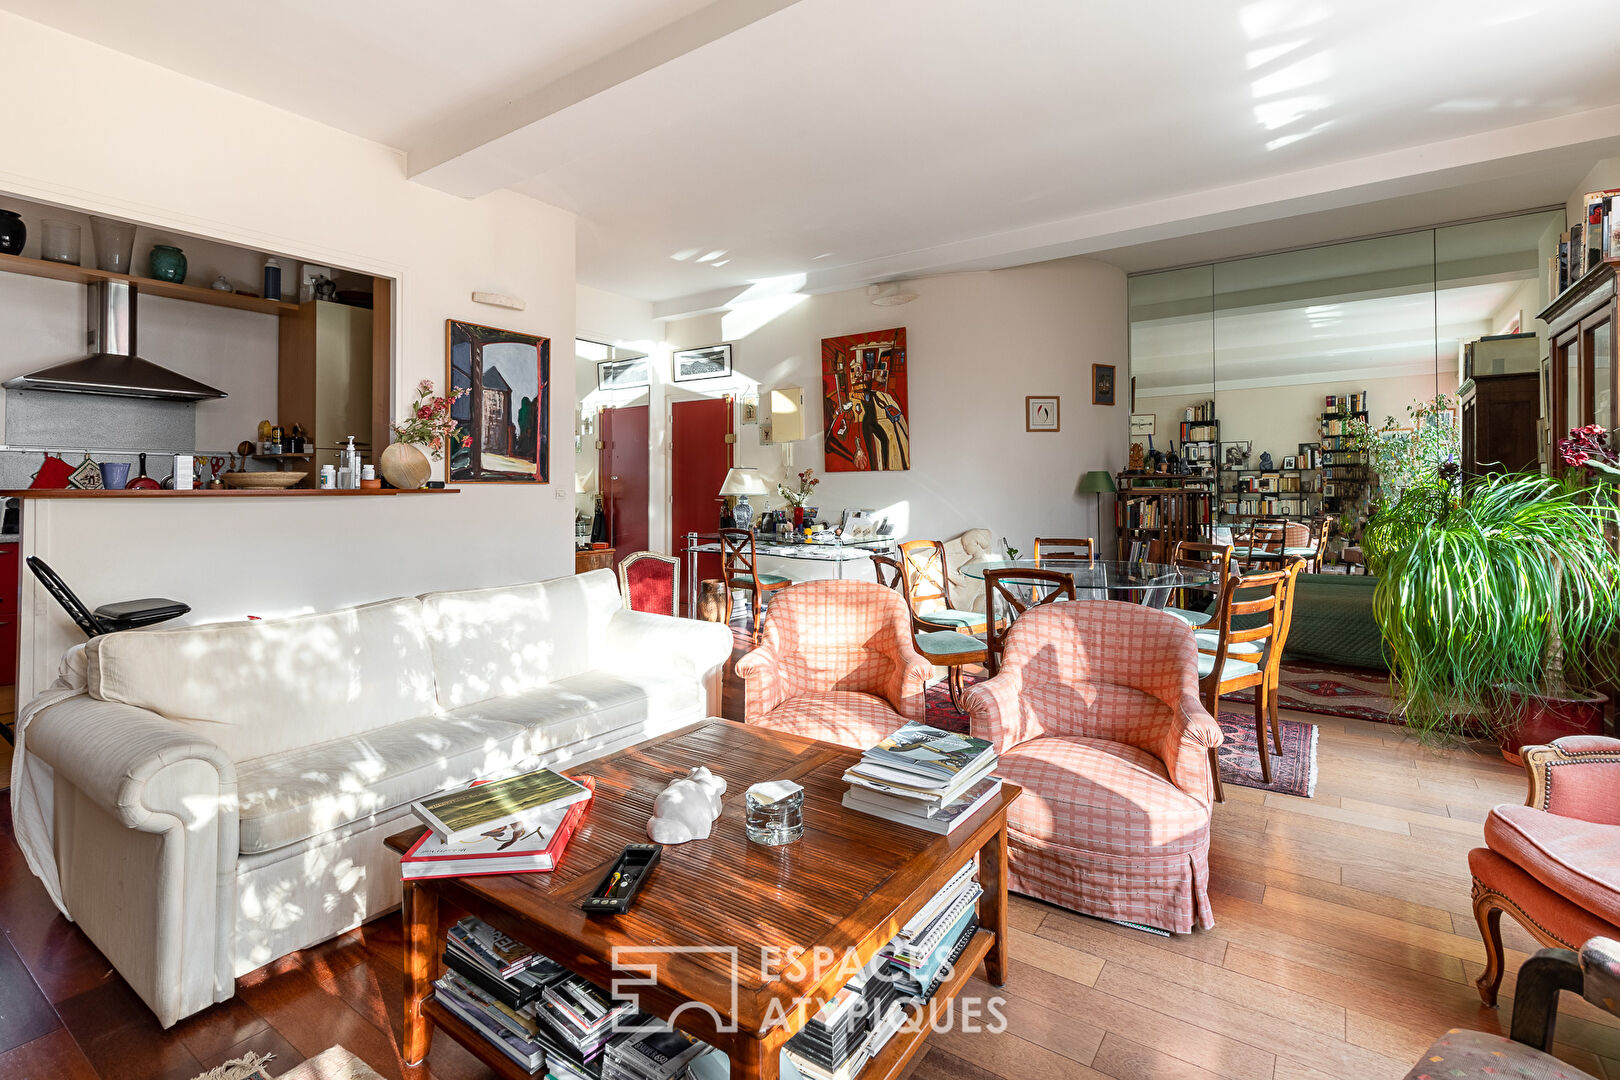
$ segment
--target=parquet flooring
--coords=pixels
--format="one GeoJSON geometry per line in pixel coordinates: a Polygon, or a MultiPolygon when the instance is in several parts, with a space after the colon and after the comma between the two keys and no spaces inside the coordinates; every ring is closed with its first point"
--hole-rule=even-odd
{"type": "MultiPolygon", "coordinates": [[[[999,992],[976,979],[963,998],[1001,996],[1008,1027],[1003,1034],[940,1032],[913,1070],[914,1080],[1022,1080],[1039,1077],[1206,1080],[1396,1080],[1440,1032],[1456,1025],[1500,1030],[1509,1012],[1482,1009],[1472,985],[1484,958],[1470,912],[1466,849],[1480,842],[1482,816],[1492,804],[1523,800],[1523,775],[1487,751],[1423,749],[1393,728],[1360,721],[1290,714],[1321,729],[1318,795],[1308,801],[1232,786],[1216,813],[1211,860],[1217,928],[1178,938],[1162,938],[1098,922],[1044,904],[1014,899],[1011,978],[999,992]]],[[[11,840],[9,809],[0,824],[0,1076],[8,1080],[185,1080],[248,1049],[275,1053],[274,1075],[336,1043],[346,1046],[387,1077],[481,1080],[489,1071],[447,1038],[437,1038],[426,1070],[402,1070],[398,1055],[401,989],[399,920],[392,915],[242,978],[237,997],[164,1031],[90,943],[50,905],[11,840]]],[[[1565,995],[1558,1033],[1559,1056],[1600,1078],[1620,1080],[1620,1021],[1565,995]]],[[[1511,927],[1509,986],[1530,939],[1511,927]]],[[[741,689],[728,679],[726,714],[740,716],[741,689]]]]}

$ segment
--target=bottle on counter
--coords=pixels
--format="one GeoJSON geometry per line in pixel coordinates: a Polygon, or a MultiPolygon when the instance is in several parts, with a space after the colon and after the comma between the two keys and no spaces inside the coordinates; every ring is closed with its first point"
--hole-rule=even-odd
{"type": "Polygon", "coordinates": [[[282,295],[281,286],[281,270],[275,258],[267,258],[263,270],[263,286],[262,295],[264,299],[280,301],[282,295]]]}
{"type": "Polygon", "coordinates": [[[269,448],[266,452],[272,455],[278,455],[286,452],[284,430],[280,425],[272,425],[269,444],[269,448]]]}
{"type": "Polygon", "coordinates": [[[354,442],[355,437],[351,435],[347,437],[347,445],[339,449],[338,481],[337,485],[338,489],[353,490],[359,489],[362,474],[360,454],[354,442]]]}

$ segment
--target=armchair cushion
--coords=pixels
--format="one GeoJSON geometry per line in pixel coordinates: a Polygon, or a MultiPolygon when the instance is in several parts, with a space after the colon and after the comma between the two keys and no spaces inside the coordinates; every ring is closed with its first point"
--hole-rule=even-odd
{"type": "Polygon", "coordinates": [[[850,747],[869,748],[895,731],[905,720],[882,698],[862,692],[827,691],[794,697],[759,717],[750,717],[749,722],[762,724],[776,730],[850,747]]]}
{"type": "Polygon", "coordinates": [[[1501,1035],[1474,1030],[1452,1029],[1431,1047],[1403,1080],[1488,1080],[1493,1077],[1511,1077],[1520,1080],[1594,1080],[1590,1076],[1539,1050],[1501,1035]]]}
{"type": "Polygon", "coordinates": [[[1150,753],[1121,743],[1082,737],[1054,737],[1031,740],[1000,756],[997,774],[1024,787],[1024,794],[1009,811],[1009,826],[1028,837],[1050,839],[1052,843],[1109,856],[1126,857],[1184,855],[1207,843],[1209,809],[1170,783],[1164,763],[1150,753]]]}
{"type": "Polygon", "coordinates": [[[1593,823],[1549,813],[1533,807],[1503,805],[1492,810],[1485,824],[1485,839],[1489,849],[1506,858],[1554,892],[1612,924],[1620,924],[1620,834],[1613,825],[1593,823]]]}
{"type": "Polygon", "coordinates": [[[1481,887],[1502,896],[1534,923],[1537,940],[1551,940],[1572,949],[1595,936],[1613,936],[1620,933],[1620,928],[1565,899],[1505,857],[1487,848],[1473,848],[1467,856],[1477,896],[1481,887]]]}

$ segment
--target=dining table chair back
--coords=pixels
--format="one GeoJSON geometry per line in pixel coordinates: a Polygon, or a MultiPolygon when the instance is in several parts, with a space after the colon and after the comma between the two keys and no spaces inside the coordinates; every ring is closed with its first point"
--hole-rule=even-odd
{"type": "Polygon", "coordinates": [[[1061,601],[1072,601],[1077,598],[1073,574],[1046,569],[1032,568],[1005,568],[984,570],[987,624],[985,639],[988,654],[986,663],[991,676],[999,671],[999,658],[1006,638],[1007,626],[1030,609],[1061,601]],[[999,616],[997,608],[998,602],[1006,606],[1009,618],[1004,622],[990,616],[999,616]]]}
{"type": "MultiPolygon", "coordinates": [[[[1218,718],[1219,698],[1226,693],[1253,687],[1256,736],[1263,783],[1271,783],[1267,727],[1272,714],[1268,698],[1268,676],[1281,656],[1275,642],[1284,625],[1286,593],[1296,568],[1293,564],[1282,570],[1227,577],[1223,585],[1212,628],[1195,632],[1199,651],[1199,687],[1206,711],[1218,718]]],[[[1217,759],[1212,756],[1217,800],[1224,800],[1217,759]]]]}
{"type": "Polygon", "coordinates": [[[722,571],[726,588],[726,619],[728,626],[732,615],[734,590],[747,590],[751,598],[753,642],[758,643],[765,599],[768,595],[791,585],[792,580],[779,575],[763,574],[759,572],[755,533],[751,530],[730,528],[718,530],[722,551],[722,571]]]}
{"type": "Polygon", "coordinates": [[[1094,538],[1048,538],[1036,537],[1033,552],[1037,567],[1043,558],[1050,559],[1067,559],[1090,560],[1096,557],[1096,547],[1094,538]]]}
{"type": "Polygon", "coordinates": [[[877,583],[887,588],[891,588],[904,593],[904,583],[901,563],[897,560],[885,555],[875,553],[870,556],[872,562],[877,583]]]}
{"type": "Polygon", "coordinates": [[[901,569],[905,594],[915,627],[919,632],[953,630],[971,634],[980,633],[984,628],[984,615],[973,611],[956,609],[950,591],[949,571],[943,542],[935,540],[914,540],[899,544],[901,569]]]}
{"type": "Polygon", "coordinates": [[[623,603],[628,610],[673,616],[679,616],[679,560],[672,556],[654,551],[638,551],[627,556],[619,562],[618,573],[623,603]]]}
{"type": "Polygon", "coordinates": [[[1175,543],[1171,552],[1170,565],[1178,569],[1209,572],[1215,575],[1214,580],[1207,585],[1187,586],[1179,590],[1178,604],[1168,606],[1164,609],[1196,627],[1206,625],[1213,617],[1209,610],[1212,601],[1219,601],[1223,584],[1230,575],[1233,549],[1232,545],[1199,541],[1183,540],[1175,543]]]}

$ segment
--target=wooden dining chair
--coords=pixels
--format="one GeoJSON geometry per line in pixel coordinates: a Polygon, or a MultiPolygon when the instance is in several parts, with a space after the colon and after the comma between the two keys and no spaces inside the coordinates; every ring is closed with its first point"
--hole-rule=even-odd
{"type": "Polygon", "coordinates": [[[1009,624],[1030,609],[1063,600],[1076,600],[1076,589],[1072,574],[1050,570],[1015,568],[985,569],[984,575],[987,616],[997,614],[996,601],[1004,602],[1010,615],[1006,621],[998,619],[988,622],[985,637],[988,655],[986,663],[990,675],[994,676],[999,670],[999,661],[1009,624]]]}
{"type": "Polygon", "coordinates": [[[1200,611],[1190,606],[1192,593],[1205,594],[1209,600],[1219,601],[1222,585],[1231,573],[1232,545],[1183,540],[1174,543],[1169,564],[1179,569],[1212,571],[1216,576],[1214,582],[1206,586],[1191,586],[1181,589],[1181,606],[1167,606],[1164,610],[1181,618],[1194,627],[1204,626],[1212,620],[1213,612],[1200,611]]]}
{"type": "Polygon", "coordinates": [[[887,588],[891,588],[904,593],[904,583],[901,562],[881,554],[873,553],[870,557],[873,564],[877,583],[887,588]]]}
{"type": "MultiPolygon", "coordinates": [[[[1257,745],[1263,782],[1271,782],[1267,727],[1271,715],[1267,690],[1267,673],[1271,659],[1280,659],[1280,649],[1268,656],[1268,648],[1280,630],[1289,569],[1228,577],[1223,585],[1213,630],[1195,631],[1199,648],[1198,667],[1200,694],[1207,711],[1218,719],[1218,701],[1223,694],[1253,686],[1257,745]],[[1247,625],[1241,630],[1232,624],[1242,616],[1247,625]]],[[[1216,747],[1210,750],[1216,799],[1224,802],[1216,747]]]]}
{"type": "Polygon", "coordinates": [[[1096,545],[1093,538],[1047,538],[1035,537],[1033,552],[1035,561],[1038,567],[1043,558],[1089,560],[1095,558],[1096,545]]]}
{"type": "Polygon", "coordinates": [[[985,614],[955,608],[952,603],[944,544],[936,540],[914,540],[899,545],[904,592],[913,617],[914,628],[920,632],[944,630],[955,630],[971,635],[985,631],[985,614]]]}
{"type": "Polygon", "coordinates": [[[736,590],[748,590],[751,595],[753,643],[758,643],[764,603],[770,594],[794,584],[791,579],[778,575],[762,574],[758,571],[755,534],[752,530],[738,529],[719,529],[722,552],[722,571],[726,588],[726,621],[729,626],[733,610],[733,595],[736,590]]]}

